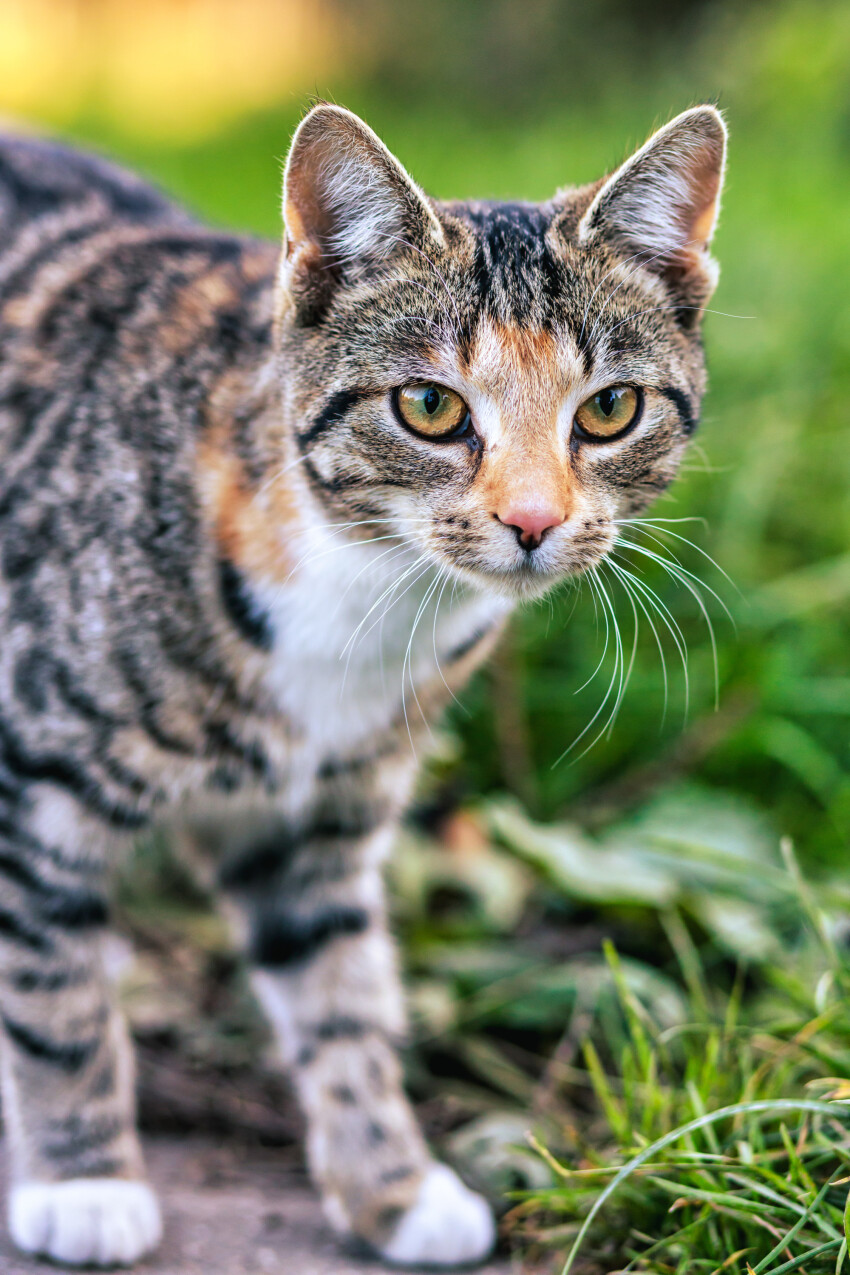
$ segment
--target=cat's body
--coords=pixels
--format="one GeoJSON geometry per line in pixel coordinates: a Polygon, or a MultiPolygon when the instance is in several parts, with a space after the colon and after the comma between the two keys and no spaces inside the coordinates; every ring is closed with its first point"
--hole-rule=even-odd
{"type": "Polygon", "coordinates": [[[310,1162],[332,1220],[396,1261],[452,1264],[485,1256],[494,1236],[488,1209],[447,1170],[431,1162],[401,1089],[394,1045],[405,1021],[384,914],[380,871],[435,718],[491,647],[513,603],[598,560],[614,543],[617,519],[669,482],[697,414],[704,376],[696,322],[712,284],[706,255],[722,162],[722,124],[708,108],[685,116],[685,145],[672,133],[676,164],[697,174],[666,195],[681,221],[675,246],[627,241],[635,212],[610,181],[537,205],[432,206],[364,126],[338,108],[318,107],[302,125],[288,165],[286,252],[261,243],[204,230],[144,185],[105,164],[34,140],[0,139],[0,993],[4,1112],[12,1159],[11,1230],[20,1247],[69,1262],[133,1260],[157,1241],[159,1223],[132,1125],[132,1059],[99,966],[109,865],[124,841],[160,820],[175,825],[209,880],[220,883],[308,1117],[310,1162]],[[628,380],[636,407],[621,431],[576,434],[570,422],[589,392],[628,380]],[[453,433],[409,425],[424,396],[468,414],[453,433]],[[395,387],[414,386],[410,408],[395,387]]]}
{"type": "MultiPolygon", "coordinates": [[[[120,171],[59,148],[12,140],[0,146],[0,165],[33,166],[33,189],[19,197],[25,219],[28,199],[56,205],[55,228],[26,220],[40,241],[37,254],[11,234],[0,262],[0,340],[3,401],[0,443],[5,695],[23,697],[11,741],[26,755],[53,751],[66,721],[80,778],[65,781],[81,802],[119,831],[144,825],[160,806],[256,787],[285,795],[324,764],[350,757],[384,736],[406,735],[400,670],[414,614],[435,573],[430,572],[389,612],[379,641],[345,643],[392,578],[380,525],[359,545],[348,544],[303,501],[299,474],[288,472],[272,358],[273,287],[279,249],[203,230],[156,196],[127,198],[120,171]],[[79,188],[67,192],[70,167],[79,169],[79,188]],[[258,577],[249,595],[247,572],[258,577]]],[[[439,618],[443,662],[507,608],[482,595],[457,602],[439,618]]],[[[430,633],[422,632],[414,658],[439,682],[430,633]]]]}

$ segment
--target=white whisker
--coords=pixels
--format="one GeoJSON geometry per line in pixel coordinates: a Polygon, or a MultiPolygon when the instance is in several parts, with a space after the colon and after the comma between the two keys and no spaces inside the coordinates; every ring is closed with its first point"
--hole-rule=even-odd
{"type": "Polygon", "coordinates": [[[660,566],[675,580],[682,585],[692,594],[701,612],[709,634],[712,652],[715,687],[715,707],[719,708],[719,665],[716,638],[711,618],[699,588],[704,588],[713,596],[730,620],[734,629],[735,623],[730,611],[718,594],[707,584],[685,568],[642,546],[627,541],[619,540],[621,544],[649,558],[660,566]]]}
{"type": "Polygon", "coordinates": [[[461,708],[462,704],[446,680],[441,667],[437,648],[436,629],[440,606],[447,586],[451,578],[451,569],[446,566],[443,570],[443,583],[436,601],[432,629],[432,640],[433,650],[436,667],[443,684],[454,702],[461,708]]]}
{"type": "Polygon", "coordinates": [[[704,307],[670,304],[649,307],[631,314],[627,316],[608,330],[606,334],[611,335],[622,326],[641,316],[653,313],[660,312],[690,310],[698,311],[702,313],[709,313],[736,319],[756,319],[756,315],[738,315],[719,311],[702,309],[704,307]]]}
{"type": "Polygon", "coordinates": [[[412,649],[415,636],[420,619],[426,608],[442,577],[442,568],[427,588],[414,617],[402,665],[402,706],[406,725],[411,746],[415,755],[415,747],[409,721],[406,700],[406,674],[409,674],[410,687],[421,718],[425,723],[430,735],[432,733],[430,724],[419,700],[415,685],[415,677],[412,662],[412,649]]]}
{"type": "Polygon", "coordinates": [[[743,599],[743,595],[735,582],[729,575],[706,551],[689,539],[674,531],[670,530],[665,526],[656,526],[663,523],[676,523],[690,521],[701,521],[705,524],[705,519],[690,518],[684,519],[627,519],[615,524],[630,526],[641,529],[643,533],[665,548],[669,548],[653,534],[645,529],[648,525],[654,528],[661,534],[672,537],[692,548],[710,563],[724,578],[738,594],[743,599]]]}
{"type": "Polygon", "coordinates": [[[283,478],[288,473],[306,460],[306,456],[300,456],[295,459],[290,461],[272,475],[254,494],[252,498],[252,502],[256,502],[265,492],[283,478]]]}
{"type": "Polygon", "coordinates": [[[732,625],[733,629],[737,628],[733,614],[721,596],[707,583],[684,566],[676,559],[666,558],[645,546],[624,539],[618,535],[617,543],[638,552],[656,562],[672,575],[683,577],[681,581],[692,593],[694,585],[706,590],[717,602],[732,625]]]}
{"type": "MultiPolygon", "coordinates": [[[[580,349],[583,347],[584,334],[589,311],[593,301],[606,280],[621,267],[627,265],[638,257],[641,256],[644,250],[640,250],[622,262],[618,261],[607,271],[594,289],[588,301],[584,311],[582,325],[578,344],[580,349]]],[[[587,340],[592,340],[593,331],[587,340]]],[[[594,331],[597,324],[594,324],[594,331]]]]}
{"type": "MultiPolygon", "coordinates": [[[[580,733],[553,763],[553,768],[561,763],[577,746],[586,735],[590,732],[605,709],[617,683],[622,659],[622,645],[619,638],[619,631],[616,620],[616,615],[612,613],[611,617],[615,638],[615,660],[613,673],[604,697],[593,716],[580,733]]],[[[610,719],[606,719],[601,729],[584,749],[574,759],[574,764],[589,752],[604,734],[610,719]]],[[[592,577],[599,587],[600,583],[596,567],[592,567],[586,574],[589,581],[592,577]]],[[[601,590],[600,597],[606,607],[611,604],[607,598],[607,591],[601,590]]]]}
{"type": "MultiPolygon", "coordinates": [[[[588,678],[573,693],[578,694],[586,688],[596,677],[604,663],[609,647],[609,623],[607,610],[602,609],[605,621],[605,639],[602,653],[596,667],[588,678]]],[[[586,576],[594,603],[594,610],[597,629],[597,639],[599,630],[599,618],[597,598],[596,568],[594,567],[586,576]]]]}
{"type": "Polygon", "coordinates": [[[399,556],[405,552],[411,552],[411,547],[405,542],[397,545],[393,545],[383,551],[371,560],[366,562],[348,583],[337,604],[334,615],[338,613],[339,609],[352,588],[365,572],[376,567],[391,554],[390,562],[384,562],[384,569],[392,564],[393,558],[399,556]]]}
{"type": "Polygon", "coordinates": [[[666,720],[669,702],[669,680],[664,647],[651,614],[639,593],[632,589],[632,577],[626,568],[614,562],[609,558],[602,564],[610,568],[619,580],[626,593],[630,596],[633,606],[637,605],[645,617],[653,634],[659,654],[662,669],[663,687],[663,705],[661,722],[662,728],[666,720]]]}
{"type": "MultiPolygon", "coordinates": [[[[664,623],[674,642],[682,664],[684,683],[684,717],[687,721],[690,698],[690,686],[687,641],[681,628],[670,610],[656,592],[643,580],[633,573],[629,573],[632,584],[664,623]]],[[[609,556],[613,559],[618,556],[615,551],[609,556]]],[[[622,570],[628,570],[623,565],[622,570]]]]}
{"type": "MultiPolygon", "coordinates": [[[[614,623],[615,651],[619,665],[619,686],[617,695],[613,706],[603,729],[606,734],[610,734],[610,730],[618,714],[628,677],[626,672],[624,650],[621,634],[612,598],[602,580],[601,572],[597,571],[596,576],[597,583],[601,590],[609,608],[614,623]]],[[[630,673],[634,658],[634,648],[629,668],[630,673]]]]}
{"type": "Polygon", "coordinates": [[[423,554],[384,590],[357,626],[340,654],[339,658],[346,654],[346,664],[342,680],[341,693],[346,684],[351,662],[356,645],[371,633],[375,627],[379,626],[379,658],[383,671],[383,624],[389,612],[432,568],[432,562],[426,561],[427,555],[423,554]],[[386,599],[388,599],[383,611],[372,623],[366,631],[358,638],[361,629],[372,612],[386,599]],[[395,596],[396,592],[405,581],[409,581],[401,593],[395,596]],[[417,568],[421,568],[416,575],[417,568]]]}
{"type": "MultiPolygon", "coordinates": [[[[668,250],[664,249],[650,257],[637,263],[616,288],[610,292],[602,306],[588,338],[588,343],[592,342],[595,334],[598,329],[606,307],[620,289],[634,277],[638,270],[649,266],[661,257],[667,255],[668,250]]],[[[642,250],[631,257],[627,261],[631,261],[644,255],[642,250]]],[[[696,241],[690,241],[686,244],[681,247],[686,247],[696,241]]]]}
{"type": "MultiPolygon", "coordinates": [[[[433,567],[433,562],[428,561],[424,567],[397,597],[392,597],[393,589],[389,600],[381,615],[372,624],[363,636],[366,637],[377,625],[378,629],[379,657],[381,666],[382,686],[386,693],[386,685],[384,679],[384,664],[383,637],[384,623],[388,614],[396,604],[402,600],[433,567]]],[[[424,554],[420,557],[420,562],[425,561],[428,555],[424,554]]],[[[401,585],[405,576],[397,583],[401,585]]]]}
{"type": "Polygon", "coordinates": [[[401,538],[398,533],[389,533],[384,535],[363,540],[345,542],[330,546],[320,551],[309,550],[302,556],[289,573],[281,587],[284,587],[306,562],[313,564],[346,549],[365,546],[390,540],[400,541],[401,538]]]}
{"type": "MultiPolygon", "coordinates": [[[[378,607],[407,577],[421,565],[427,562],[425,570],[431,565],[427,559],[427,555],[423,553],[397,579],[390,583],[370,607],[352,633],[340,652],[340,658],[346,654],[356,641],[363,626],[378,607]]],[[[367,632],[371,631],[371,627],[367,632]]]]}

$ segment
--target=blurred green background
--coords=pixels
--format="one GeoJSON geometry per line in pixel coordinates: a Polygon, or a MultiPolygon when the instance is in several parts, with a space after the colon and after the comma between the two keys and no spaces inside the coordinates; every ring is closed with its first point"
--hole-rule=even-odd
{"type": "MultiPolygon", "coordinates": [[[[804,1081],[850,1076],[850,1016],[814,1063],[790,1061],[787,1042],[836,995],[846,1005],[850,989],[839,947],[850,891],[843,883],[850,833],[850,288],[850,9],[845,0],[661,0],[639,5],[620,0],[461,0],[0,0],[0,113],[101,148],[145,172],[212,221],[277,237],[281,166],[294,125],[314,94],[359,111],[433,195],[537,198],[608,171],[662,122],[699,100],[719,103],[731,128],[728,180],[715,248],[723,273],[704,326],[711,379],[701,428],[683,475],[652,515],[705,520],[666,525],[695,546],[660,533],[666,552],[701,579],[717,641],[718,701],[710,636],[696,599],[653,561],[633,553],[631,561],[679,623],[689,651],[689,706],[677,646],[668,639],[669,705],[656,640],[644,624],[617,724],[580,757],[595,731],[559,762],[604,699],[613,653],[592,680],[606,637],[587,589],[525,610],[493,664],[467,691],[447,726],[411,833],[393,870],[419,1043],[410,1068],[432,1132],[452,1130],[462,1112],[507,1108],[550,1118],[549,1143],[572,1145],[563,1130],[587,1104],[588,1073],[607,1123],[593,1145],[629,1150],[638,1124],[647,1138],[679,1120],[683,1076],[707,1106],[738,1097],[795,1093],[804,1081]],[[679,1053],[640,1083],[667,1096],[647,1114],[617,1114],[579,1043],[590,1032],[608,1069],[628,1085],[627,1037],[646,1068],[633,1007],[599,955],[606,935],[628,956],[628,983],[661,1032],[691,1020],[727,1023],[733,1001],[756,1044],[718,1044],[707,1080],[700,1051],[679,1053]],[[803,891],[783,836],[818,889],[817,904],[803,891]],[[785,1044],[764,1054],[765,1022],[785,1044]]],[[[208,1038],[171,1007],[190,1056],[235,1058],[254,1028],[219,994],[217,1034],[208,1038]]],[[[125,906],[139,934],[147,900],[162,921],[165,869],[147,858],[126,892],[125,906]]],[[[713,1239],[681,1269],[708,1269],[745,1241],[737,1233],[713,1239]]],[[[136,1035],[156,1040],[168,1012],[153,1008],[137,986],[136,1035]]],[[[622,593],[615,599],[627,647],[631,644],[632,612],[622,593]]],[[[209,964],[218,941],[188,926],[209,964]]]]}

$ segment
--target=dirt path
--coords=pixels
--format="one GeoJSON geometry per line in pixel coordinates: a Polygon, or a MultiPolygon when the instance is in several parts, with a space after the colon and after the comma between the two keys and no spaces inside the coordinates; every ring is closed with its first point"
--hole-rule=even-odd
{"type": "MultiPolygon", "coordinates": [[[[343,1252],[325,1226],[318,1203],[286,1153],[249,1151],[192,1140],[154,1140],[147,1142],[149,1168],[164,1208],[166,1237],[158,1255],[136,1267],[140,1275],[338,1275],[386,1275],[386,1268],[343,1252]]],[[[56,1275],[57,1267],[22,1259],[10,1246],[4,1226],[0,1235],[0,1272],[4,1275],[56,1275]]],[[[509,1275],[512,1267],[508,1261],[482,1267],[478,1275],[509,1275]]]]}

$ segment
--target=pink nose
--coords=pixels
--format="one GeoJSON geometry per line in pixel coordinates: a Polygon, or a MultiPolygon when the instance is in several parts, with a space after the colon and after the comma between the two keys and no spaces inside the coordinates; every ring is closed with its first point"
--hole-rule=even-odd
{"type": "Polygon", "coordinates": [[[562,524],[565,520],[565,515],[562,510],[547,502],[529,502],[510,504],[505,508],[497,511],[496,516],[502,523],[514,530],[521,546],[529,550],[538,547],[547,531],[562,524]]]}

